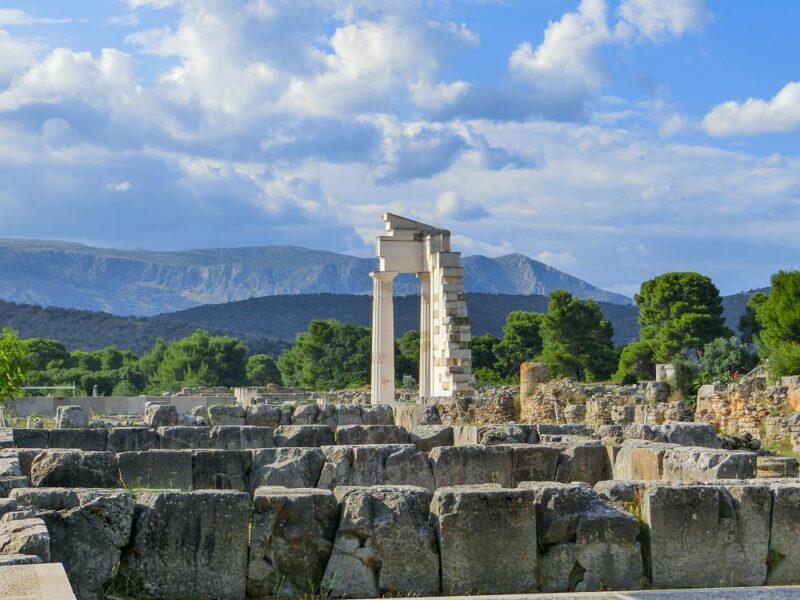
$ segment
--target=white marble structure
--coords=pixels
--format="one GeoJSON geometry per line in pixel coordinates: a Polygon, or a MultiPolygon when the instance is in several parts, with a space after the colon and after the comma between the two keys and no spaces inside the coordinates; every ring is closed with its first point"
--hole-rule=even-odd
{"type": "Polygon", "coordinates": [[[450,232],[386,212],[383,216],[387,233],[377,238],[376,250],[380,260],[379,270],[370,274],[373,280],[371,403],[389,403],[395,400],[393,282],[398,273],[415,273],[420,281],[420,351],[419,390],[420,398],[445,397],[468,394],[472,391],[474,381],[471,368],[470,333],[460,257],[460,253],[450,251],[450,232]]]}

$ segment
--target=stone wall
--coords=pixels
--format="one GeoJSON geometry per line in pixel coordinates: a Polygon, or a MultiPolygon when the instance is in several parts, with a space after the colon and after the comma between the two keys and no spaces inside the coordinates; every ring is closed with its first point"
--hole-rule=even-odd
{"type": "Polygon", "coordinates": [[[788,402],[789,388],[783,385],[767,386],[762,378],[758,378],[739,383],[726,385],[712,384],[702,386],[698,392],[695,416],[696,420],[713,424],[721,432],[731,435],[751,434],[759,437],[763,430],[762,426],[768,417],[782,414],[787,415],[794,410],[788,402]]]}

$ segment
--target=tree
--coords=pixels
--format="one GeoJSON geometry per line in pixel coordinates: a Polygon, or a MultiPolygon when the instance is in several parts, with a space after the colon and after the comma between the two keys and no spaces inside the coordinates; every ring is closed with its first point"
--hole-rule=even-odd
{"type": "Polygon", "coordinates": [[[771,288],[766,298],[758,300],[755,304],[756,319],[760,329],[756,341],[761,355],[769,359],[771,377],[776,378],[781,376],[800,373],[800,271],[780,271],[771,277],[771,288]]]}
{"type": "Polygon", "coordinates": [[[31,359],[31,368],[37,370],[41,371],[53,366],[63,367],[69,361],[69,356],[63,343],[57,340],[40,338],[31,338],[23,341],[31,359]]]}
{"type": "Polygon", "coordinates": [[[655,369],[654,354],[649,342],[641,341],[637,341],[629,344],[622,348],[617,371],[612,378],[617,381],[642,380],[653,380],[655,377],[655,369]]]}
{"type": "Polygon", "coordinates": [[[5,406],[7,402],[21,396],[23,392],[22,388],[26,380],[26,373],[32,365],[27,346],[13,331],[5,328],[0,333],[0,406],[5,406]]]}
{"type": "Polygon", "coordinates": [[[718,338],[705,345],[703,354],[700,359],[700,364],[703,370],[714,379],[737,371],[749,371],[754,365],[754,358],[746,346],[739,343],[735,336],[725,338],[718,338]]]}
{"type": "Polygon", "coordinates": [[[741,334],[742,343],[749,344],[756,343],[761,327],[757,318],[757,312],[759,308],[767,298],[768,294],[764,292],[754,292],[749,299],[745,311],[739,319],[738,328],[741,334]]]}
{"type": "Polygon", "coordinates": [[[514,379],[518,377],[520,365],[523,362],[532,360],[541,353],[543,344],[540,330],[545,317],[541,313],[521,311],[514,311],[509,313],[503,328],[503,340],[495,346],[494,353],[496,357],[495,370],[503,377],[507,379],[514,379]]]}
{"type": "Polygon", "coordinates": [[[272,357],[264,354],[257,354],[249,357],[245,369],[246,377],[248,385],[255,386],[264,386],[270,383],[278,384],[282,383],[281,375],[276,362],[272,357]]]}
{"type": "Polygon", "coordinates": [[[416,383],[419,378],[420,344],[420,339],[419,332],[415,330],[409,330],[396,340],[395,345],[395,377],[398,382],[402,382],[406,376],[412,377],[416,383]]]}
{"type": "Polygon", "coordinates": [[[598,305],[590,300],[583,302],[562,289],[551,292],[548,312],[541,325],[541,333],[543,341],[542,359],[547,365],[549,373],[555,376],[566,376],[579,380],[595,381],[608,378],[612,372],[617,360],[617,355],[612,341],[613,329],[610,323],[603,319],[602,313],[598,305]]]}
{"type": "Polygon", "coordinates": [[[709,277],[691,272],[674,272],[663,274],[642,284],[640,293],[634,296],[639,310],[640,340],[649,342],[653,350],[655,362],[669,362],[690,349],[700,355],[705,344],[719,337],[728,337],[734,334],[724,325],[722,301],[719,292],[709,277]]]}

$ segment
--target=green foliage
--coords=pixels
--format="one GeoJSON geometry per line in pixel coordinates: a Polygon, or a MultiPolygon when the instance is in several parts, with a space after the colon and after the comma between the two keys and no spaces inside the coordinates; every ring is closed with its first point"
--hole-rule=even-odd
{"type": "Polygon", "coordinates": [[[700,359],[701,368],[715,379],[727,373],[748,371],[754,367],[756,360],[745,345],[739,343],[736,337],[721,338],[722,337],[705,344],[703,353],[700,359]]]}
{"type": "Polygon", "coordinates": [[[653,350],[649,342],[643,341],[633,342],[622,348],[617,370],[613,377],[614,381],[619,381],[626,384],[635,383],[640,380],[653,380],[655,376],[655,363],[653,350]]]}
{"type": "Polygon", "coordinates": [[[253,386],[264,386],[269,383],[282,384],[281,374],[276,361],[270,355],[260,354],[249,357],[245,369],[247,384],[253,386]]]}
{"type": "Polygon", "coordinates": [[[672,362],[675,368],[675,375],[668,382],[673,391],[677,392],[685,399],[692,408],[696,400],[696,395],[699,388],[698,371],[697,367],[690,362],[684,357],[680,357],[672,362]]]}
{"type": "Polygon", "coordinates": [[[542,337],[540,331],[545,315],[536,312],[514,311],[508,315],[503,331],[503,339],[493,348],[495,357],[494,369],[505,379],[518,379],[520,363],[532,360],[542,352],[542,337]]]}
{"type": "Polygon", "coordinates": [[[581,301],[562,289],[551,292],[548,312],[542,323],[541,332],[543,341],[542,360],[547,364],[549,375],[557,377],[571,377],[580,381],[596,381],[608,378],[611,374],[617,361],[617,354],[612,342],[613,332],[611,324],[603,318],[599,306],[593,301],[581,301]]]}
{"type": "Polygon", "coordinates": [[[420,340],[419,332],[415,330],[409,330],[396,340],[395,347],[395,374],[398,382],[403,382],[407,376],[412,378],[416,382],[419,376],[420,340]]]}
{"type": "Polygon", "coordinates": [[[722,301],[718,290],[709,277],[691,272],[674,272],[661,275],[642,284],[640,293],[634,297],[639,310],[640,339],[650,343],[657,363],[673,362],[676,357],[691,349],[701,355],[703,345],[718,337],[729,337],[733,333],[724,325],[722,301]]]}
{"type": "Polygon", "coordinates": [[[50,367],[58,367],[65,366],[69,361],[69,356],[63,343],[57,340],[37,338],[34,338],[23,341],[28,351],[33,368],[37,370],[44,370],[50,367]]]}
{"type": "Polygon", "coordinates": [[[800,344],[792,342],[775,343],[770,349],[769,354],[769,367],[770,379],[774,381],[782,376],[800,374],[800,344]]]}
{"type": "Polygon", "coordinates": [[[20,340],[16,333],[4,327],[0,335],[0,406],[5,406],[8,400],[12,400],[22,395],[22,387],[26,382],[25,374],[32,364],[26,344],[20,340]]]}
{"type": "Polygon", "coordinates": [[[769,294],[759,291],[752,294],[748,300],[745,311],[739,319],[738,328],[741,334],[742,343],[748,344],[755,343],[758,337],[761,327],[758,321],[757,314],[759,308],[766,300],[769,294]]]}
{"type": "Polygon", "coordinates": [[[759,296],[747,306],[755,312],[756,330],[755,341],[761,356],[768,359],[771,379],[776,379],[781,376],[800,373],[800,271],[780,271],[772,276],[770,292],[765,296],[759,296]]]}
{"type": "Polygon", "coordinates": [[[278,363],[284,381],[287,385],[315,389],[344,388],[363,385],[369,381],[371,342],[370,330],[365,327],[343,324],[333,320],[314,320],[309,324],[308,331],[297,334],[294,345],[281,356],[278,363]]]}

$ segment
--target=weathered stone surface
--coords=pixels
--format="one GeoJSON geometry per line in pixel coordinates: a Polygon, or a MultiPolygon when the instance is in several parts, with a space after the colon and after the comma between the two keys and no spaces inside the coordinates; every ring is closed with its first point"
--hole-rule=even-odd
{"type": "Polygon", "coordinates": [[[590,436],[593,432],[590,427],[582,423],[561,424],[544,423],[536,425],[539,436],[546,435],[590,436]]]}
{"type": "Polygon", "coordinates": [[[3,567],[19,565],[40,564],[44,562],[40,557],[34,555],[18,554],[0,554],[0,567],[3,567]]]}
{"type": "Polygon", "coordinates": [[[484,432],[488,429],[486,426],[466,425],[453,425],[454,446],[467,446],[480,444],[484,432]]]}
{"type": "Polygon", "coordinates": [[[213,405],[208,408],[208,412],[212,425],[216,426],[223,425],[246,425],[246,412],[243,406],[237,405],[213,405]]]}
{"type": "Polygon", "coordinates": [[[605,480],[597,483],[593,488],[600,498],[618,507],[623,507],[632,503],[640,504],[645,490],[653,482],[638,480],[605,480]]]}
{"type": "Polygon", "coordinates": [[[436,488],[462,485],[496,483],[504,487],[513,487],[513,451],[510,445],[495,446],[467,445],[466,446],[436,447],[430,451],[429,456],[436,488]]]}
{"type": "Polygon", "coordinates": [[[428,523],[428,514],[431,497],[429,490],[408,486],[377,486],[350,490],[342,499],[342,512],[334,543],[334,547],[323,577],[322,588],[334,596],[354,598],[365,598],[385,596],[431,596],[439,593],[439,558],[434,530],[428,523]]]}
{"type": "Polygon", "coordinates": [[[178,426],[178,412],[176,406],[159,403],[148,402],[145,406],[144,417],[144,423],[154,429],[163,427],[178,426]]]}
{"type": "Polygon", "coordinates": [[[488,427],[483,431],[479,441],[484,445],[513,444],[538,443],[538,433],[535,426],[529,425],[524,425],[515,424],[511,425],[499,425],[488,427]]]}
{"type": "Polygon", "coordinates": [[[662,480],[664,470],[664,458],[668,450],[676,448],[676,445],[634,439],[625,441],[620,447],[613,465],[613,475],[614,479],[631,480],[662,480]]]}
{"type": "Polygon", "coordinates": [[[311,424],[315,424],[319,411],[319,407],[315,404],[301,404],[296,406],[292,414],[292,423],[296,425],[311,424]]]}
{"type": "Polygon", "coordinates": [[[192,468],[193,474],[192,488],[196,490],[230,490],[247,491],[249,487],[249,479],[252,462],[252,453],[244,450],[195,450],[193,454],[192,468]]]}
{"type": "Polygon", "coordinates": [[[79,428],[89,428],[89,415],[81,406],[61,406],[56,408],[56,426],[58,429],[79,428]]]}
{"type": "Polygon", "coordinates": [[[50,536],[44,521],[39,518],[28,518],[16,520],[0,522],[0,554],[19,554],[34,555],[40,557],[43,562],[50,562],[50,536]]]}
{"type": "Polygon", "coordinates": [[[115,427],[108,433],[107,450],[115,452],[126,452],[143,451],[160,448],[160,439],[158,434],[152,429],[148,427],[115,427]]]}
{"type": "Polygon", "coordinates": [[[321,580],[330,555],[339,512],[339,504],[331,491],[316,489],[291,489],[279,487],[260,487],[254,494],[254,507],[248,567],[247,592],[249,597],[261,597],[272,596],[286,598],[314,595],[318,593],[321,580]]]}
{"type": "Polygon", "coordinates": [[[336,423],[339,426],[354,425],[359,425],[363,424],[361,407],[357,405],[347,404],[336,405],[336,423]]]}
{"type": "Polygon", "coordinates": [[[15,458],[19,460],[20,470],[22,475],[30,475],[31,465],[36,455],[44,450],[37,448],[5,448],[0,450],[0,457],[7,458],[15,458]]]}
{"type": "Polygon", "coordinates": [[[210,444],[210,428],[198,426],[191,427],[186,426],[159,427],[158,432],[161,441],[160,445],[161,449],[199,449],[208,448],[210,444]]]}
{"type": "MultiPolygon", "coordinates": [[[[57,511],[71,509],[80,505],[80,496],[76,490],[65,488],[25,488],[12,491],[12,499],[15,500],[19,508],[34,508],[44,510],[53,510],[57,511]]],[[[112,490],[104,490],[110,493],[116,493],[112,490]]]]}
{"type": "Polygon", "coordinates": [[[755,477],[756,459],[756,453],[745,451],[729,451],[695,447],[679,447],[669,449],[664,456],[663,466],[665,479],[669,481],[696,482],[702,482],[720,479],[747,479],[755,477]]]}
{"type": "Polygon", "coordinates": [[[419,425],[409,433],[409,441],[415,445],[418,450],[426,452],[437,446],[452,446],[454,442],[453,435],[453,428],[448,425],[419,425]]]}
{"type": "Polygon", "coordinates": [[[366,425],[391,425],[395,424],[392,406],[385,404],[373,404],[375,405],[364,406],[360,406],[362,422],[366,425]]]}
{"type": "Polygon", "coordinates": [[[150,450],[146,451],[117,453],[116,457],[121,484],[126,487],[157,489],[172,489],[191,490],[193,485],[193,474],[192,451],[186,450],[150,450]]]}
{"type": "Polygon", "coordinates": [[[434,481],[426,455],[409,444],[395,444],[389,445],[331,446],[321,448],[327,459],[316,487],[333,489],[338,486],[409,485],[433,489],[434,481]]]}
{"type": "Polygon", "coordinates": [[[339,425],[336,431],[336,444],[341,445],[388,444],[409,444],[409,434],[404,428],[393,425],[339,425]]]}
{"type": "Polygon", "coordinates": [[[527,483],[519,486],[533,491],[535,498],[539,555],[539,585],[542,592],[593,591],[605,589],[638,589],[642,583],[643,566],[639,535],[640,528],[638,520],[630,514],[606,504],[584,483],[527,483]]]}
{"type": "Polygon", "coordinates": [[[760,478],[797,478],[800,473],[798,460],[794,457],[776,456],[757,456],[756,475],[760,478]]]}
{"type": "Polygon", "coordinates": [[[118,491],[95,496],[91,494],[79,495],[80,505],[63,511],[47,512],[44,516],[51,538],[51,559],[55,562],[61,562],[76,594],[80,599],[94,599],[108,584],[120,559],[121,549],[129,542],[134,509],[133,501],[126,492],[118,491]]]}
{"type": "Polygon", "coordinates": [[[441,558],[442,591],[448,595],[523,593],[537,591],[537,543],[536,516],[533,491],[522,489],[504,489],[491,485],[440,488],[435,492],[431,506],[431,516],[437,532],[441,558]]]}
{"type": "Polygon", "coordinates": [[[241,450],[274,447],[274,432],[271,427],[253,426],[242,426],[225,425],[213,427],[210,432],[210,438],[209,445],[211,449],[236,450],[241,450]]]}
{"type": "Polygon", "coordinates": [[[8,476],[0,478],[0,498],[8,497],[13,489],[29,486],[28,476],[8,476]]]}
{"type": "Polygon", "coordinates": [[[12,428],[14,445],[17,448],[47,448],[49,441],[49,431],[44,429],[36,429],[12,428]]]}
{"type": "Polygon", "coordinates": [[[667,422],[660,426],[660,429],[664,434],[668,443],[676,444],[686,446],[695,446],[711,448],[721,448],[722,444],[713,427],[707,423],[683,422],[667,422]]]}
{"type": "Polygon", "coordinates": [[[512,486],[518,486],[521,482],[532,481],[554,481],[560,458],[560,452],[558,448],[526,444],[526,445],[512,445],[512,486]]]}
{"type": "Polygon", "coordinates": [[[0,498],[0,521],[5,514],[16,511],[18,507],[17,502],[15,498],[0,498]]]}
{"type": "Polygon", "coordinates": [[[763,585],[766,580],[771,504],[770,491],[766,485],[730,482],[723,485],[661,485],[648,488],[645,493],[642,508],[643,517],[649,527],[649,549],[653,588],[763,585]]]}
{"type": "Polygon", "coordinates": [[[599,481],[611,478],[611,467],[607,451],[603,445],[597,442],[574,443],[554,443],[549,444],[561,450],[556,475],[556,480],[563,483],[578,482],[584,482],[593,485],[599,481]]]}
{"type": "Polygon", "coordinates": [[[430,405],[420,404],[401,404],[396,407],[394,414],[395,424],[404,427],[407,431],[411,431],[419,425],[436,425],[441,424],[441,419],[438,408],[435,404],[430,405]]]}
{"type": "Polygon", "coordinates": [[[139,590],[144,594],[161,598],[192,598],[241,600],[245,597],[250,518],[251,514],[250,496],[246,493],[231,491],[168,492],[142,492],[135,495],[136,508],[131,541],[122,555],[119,569],[120,577],[127,581],[132,590],[139,590]]]}
{"type": "Polygon", "coordinates": [[[317,406],[317,410],[314,423],[320,425],[336,426],[338,422],[338,415],[337,406],[330,404],[317,406]]]}
{"type": "Polygon", "coordinates": [[[50,431],[48,444],[50,448],[76,449],[87,451],[105,451],[107,448],[108,430],[104,428],[70,428],[68,429],[54,429],[50,431]]]}
{"type": "Polygon", "coordinates": [[[787,585],[800,584],[800,545],[798,541],[800,537],[800,482],[787,480],[783,482],[769,482],[772,499],[772,508],[770,529],[767,585],[787,585]]]}
{"type": "Polygon", "coordinates": [[[9,456],[7,457],[0,457],[0,477],[21,476],[22,474],[19,457],[13,456],[9,456]]]}
{"type": "Polygon", "coordinates": [[[257,426],[263,426],[275,428],[281,424],[281,412],[280,408],[267,404],[256,404],[247,407],[245,419],[246,425],[257,426]]]}
{"type": "Polygon", "coordinates": [[[657,426],[652,426],[640,423],[633,423],[628,425],[624,428],[623,437],[627,440],[642,440],[666,443],[667,439],[665,433],[657,426]]]}
{"type": "Polygon", "coordinates": [[[334,427],[329,425],[281,425],[275,432],[275,445],[279,447],[320,447],[335,444],[334,427]]]}
{"type": "Polygon", "coordinates": [[[316,487],[326,458],[320,448],[272,448],[268,449],[254,450],[249,484],[249,488],[251,492],[262,486],[280,486],[288,488],[309,488],[316,487]]]}
{"type": "Polygon", "coordinates": [[[109,452],[85,452],[77,450],[47,450],[36,455],[31,466],[31,485],[38,487],[115,487],[119,484],[115,459],[113,454],[109,452]]]}

